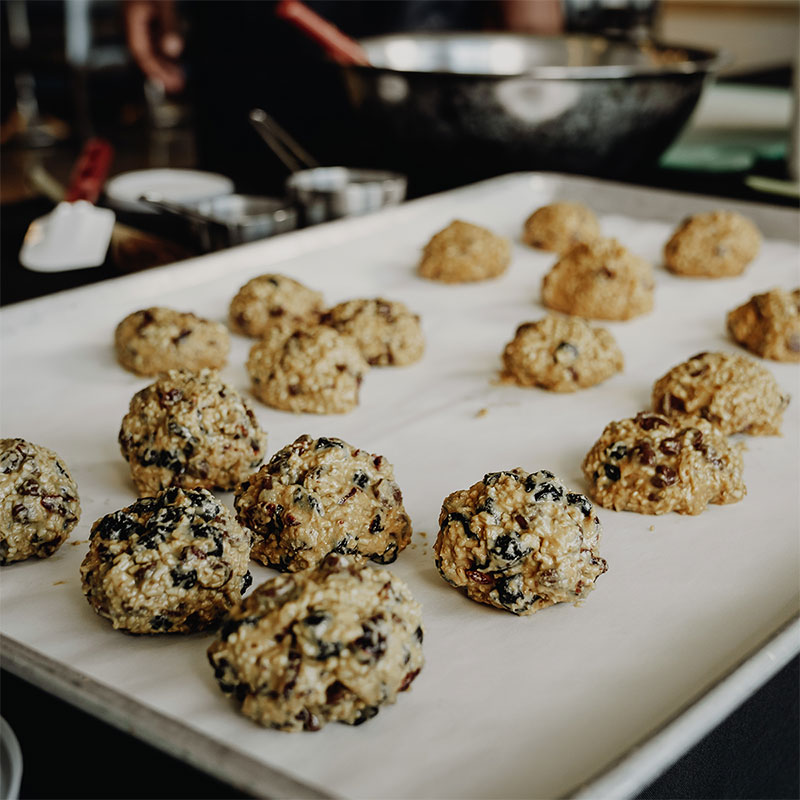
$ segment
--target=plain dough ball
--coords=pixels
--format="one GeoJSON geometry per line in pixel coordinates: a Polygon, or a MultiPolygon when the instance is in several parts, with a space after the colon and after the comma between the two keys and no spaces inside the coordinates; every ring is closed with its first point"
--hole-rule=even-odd
{"type": "Polygon", "coordinates": [[[262,336],[275,324],[295,326],[317,322],[323,310],[323,295],[307,287],[292,278],[278,274],[265,274],[252,279],[243,286],[232,300],[229,311],[229,317],[232,330],[243,335],[257,338],[262,336]]]}
{"type": "Polygon", "coordinates": [[[746,303],[730,312],[727,317],[727,327],[733,338],[744,347],[759,356],[779,361],[792,362],[800,361],[800,289],[796,289],[791,292],[781,289],[775,289],[766,293],[755,295],[746,303]]]}
{"type": "Polygon", "coordinates": [[[709,503],[722,504],[738,502],[745,496],[746,490],[742,476],[742,458],[740,448],[731,445],[720,431],[703,419],[676,420],[649,413],[641,413],[635,418],[610,423],[584,459],[582,469],[591,486],[591,494],[594,500],[606,508],[658,515],[672,511],[694,515],[701,513],[709,503]]]}
{"type": "Polygon", "coordinates": [[[447,283],[471,282],[495,278],[505,272],[510,262],[510,245],[507,240],[478,225],[457,220],[432,237],[424,249],[418,273],[423,277],[447,283]]]}
{"type": "Polygon", "coordinates": [[[558,478],[546,470],[531,473],[516,470],[490,473],[468,489],[454,492],[444,500],[439,518],[439,532],[434,547],[436,567],[447,582],[464,591],[470,599],[521,615],[528,615],[559,602],[579,603],[594,589],[595,580],[608,569],[598,550],[601,526],[590,501],[582,494],[569,492],[558,478]]]}
{"type": "Polygon", "coordinates": [[[340,555],[332,554],[316,568],[292,575],[279,576],[257,587],[232,613],[221,629],[220,636],[208,649],[208,657],[222,692],[236,697],[243,713],[261,725],[286,731],[317,730],[332,720],[356,726],[376,716],[381,705],[395,703],[399,693],[407,690],[423,666],[421,610],[405,584],[386,570],[363,567],[340,555]]]}
{"type": "Polygon", "coordinates": [[[565,252],[577,243],[590,241],[600,236],[600,225],[593,211],[580,203],[558,202],[541,207],[524,222],[523,240],[526,244],[539,249],[561,253],[565,252]]]}
{"type": "Polygon", "coordinates": [[[652,311],[654,280],[651,264],[630,252],[615,239],[597,239],[589,243],[581,243],[571,248],[542,279],[542,300],[544,305],[556,311],[586,318],[613,320],[625,320],[652,311]]]}
{"type": "Polygon", "coordinates": [[[252,346],[247,363],[247,369],[251,378],[253,394],[268,406],[296,413],[334,414],[351,412],[358,404],[359,392],[363,377],[369,368],[353,338],[343,334],[328,326],[316,325],[311,327],[293,329],[277,327],[270,330],[262,340],[252,346]]]}
{"type": "Polygon", "coordinates": [[[552,391],[571,392],[592,386],[605,380],[623,368],[624,358],[612,335],[604,328],[593,328],[584,320],[578,317],[559,317],[550,315],[542,320],[520,324],[512,341],[507,344],[502,355],[504,368],[501,374],[502,380],[524,386],[539,386],[552,391]]]}
{"type": "Polygon", "coordinates": [[[269,566],[285,571],[296,571],[317,565],[329,552],[357,554],[383,564],[392,562],[409,543],[412,533],[410,521],[403,506],[401,491],[395,481],[392,466],[385,458],[353,447],[341,439],[321,437],[317,439],[304,435],[277,453],[264,466],[237,489],[235,503],[239,521],[255,533],[252,557],[269,566]]]}
{"type": "Polygon", "coordinates": [[[33,557],[44,558],[53,554],[67,538],[78,522],[81,512],[76,484],[58,455],[53,451],[20,438],[0,439],[0,566],[33,557]]]}
{"type": "Polygon", "coordinates": [[[104,516],[92,526],[89,550],[81,566],[82,589],[94,611],[112,622],[114,628],[133,633],[188,633],[203,630],[215,624],[237,603],[252,581],[249,570],[250,532],[243,529],[228,511],[206,489],[186,490],[171,488],[154,497],[141,499],[121,510],[104,516]]]}
{"type": "Polygon", "coordinates": [[[248,403],[214,371],[204,370],[197,373],[179,370],[171,371],[132,397],[129,411],[122,420],[119,441],[122,453],[129,463],[132,478],[141,496],[154,495],[169,486],[231,490],[264,460],[267,438],[248,403]]]}
{"type": "Polygon", "coordinates": [[[656,412],[682,419],[690,419],[698,416],[711,422],[725,434],[744,433],[755,435],[779,435],[783,412],[789,403],[789,395],[783,395],[771,372],[748,357],[722,353],[703,353],[696,355],[673,368],[656,382],[653,389],[653,407],[656,412]]]}
{"type": "Polygon", "coordinates": [[[227,329],[219,323],[200,318],[191,313],[184,313],[161,307],[153,307],[132,313],[117,326],[115,333],[115,347],[118,360],[123,367],[139,375],[151,376],[174,369],[198,370],[204,368],[220,369],[225,365],[230,347],[230,339],[227,329]]]}
{"type": "Polygon", "coordinates": [[[425,344],[419,316],[411,312],[403,303],[378,298],[352,300],[337,304],[322,316],[322,322],[355,339],[362,354],[370,366],[403,366],[419,361],[424,352],[425,344]]]}
{"type": "Polygon", "coordinates": [[[684,220],[667,243],[664,251],[665,265],[671,271],[680,275],[709,277],[723,277],[739,275],[758,254],[761,243],[761,235],[751,220],[733,211],[720,211],[696,214],[684,220]]]}

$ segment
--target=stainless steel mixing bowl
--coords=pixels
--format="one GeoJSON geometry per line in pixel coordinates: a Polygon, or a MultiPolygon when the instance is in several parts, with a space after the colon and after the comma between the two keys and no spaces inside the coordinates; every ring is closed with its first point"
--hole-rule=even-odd
{"type": "Polygon", "coordinates": [[[383,36],[359,40],[368,54],[372,66],[342,66],[349,96],[362,121],[395,157],[388,166],[407,170],[409,165],[429,163],[432,169],[461,167],[471,174],[479,164],[494,174],[517,169],[546,169],[614,177],[628,174],[641,165],[654,161],[676,137],[697,103],[705,83],[721,63],[722,56],[714,52],[652,42],[644,44],[589,35],[545,37],[505,33],[424,33],[383,36]]]}

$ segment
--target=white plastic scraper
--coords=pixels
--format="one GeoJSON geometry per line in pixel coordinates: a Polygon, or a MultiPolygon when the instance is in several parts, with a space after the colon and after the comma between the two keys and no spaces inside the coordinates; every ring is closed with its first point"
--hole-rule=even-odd
{"type": "Polygon", "coordinates": [[[87,143],[75,168],[64,201],[59,203],[51,213],[32,222],[27,231],[20,253],[20,263],[31,271],[54,272],[99,266],[104,262],[115,222],[114,211],[94,206],[104,182],[112,156],[111,146],[103,140],[91,139],[87,143]]]}

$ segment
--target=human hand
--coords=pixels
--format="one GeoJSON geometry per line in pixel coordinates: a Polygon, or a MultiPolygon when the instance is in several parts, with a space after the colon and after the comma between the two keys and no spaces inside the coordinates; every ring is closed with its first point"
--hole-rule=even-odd
{"type": "Polygon", "coordinates": [[[176,60],[183,51],[184,41],[178,30],[176,9],[174,0],[124,0],[123,9],[128,47],[135,61],[147,77],[161,84],[166,92],[171,93],[179,92],[185,86],[185,77],[182,69],[176,60]]]}

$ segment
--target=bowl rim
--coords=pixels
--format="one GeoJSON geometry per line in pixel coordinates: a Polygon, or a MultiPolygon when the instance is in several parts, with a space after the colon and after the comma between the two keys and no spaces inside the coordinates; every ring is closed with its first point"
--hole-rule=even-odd
{"type": "Polygon", "coordinates": [[[538,66],[528,69],[494,73],[440,70],[400,69],[384,66],[350,64],[343,67],[364,74],[381,73],[387,75],[433,75],[444,78],[477,78],[500,81],[515,77],[542,80],[597,80],[695,75],[713,73],[733,60],[726,50],[711,50],[649,38],[639,41],[628,38],[605,36],[597,34],[571,33],[547,36],[512,32],[458,31],[431,31],[426,32],[398,33],[367,37],[357,40],[368,53],[370,45],[403,40],[421,41],[450,40],[460,38],[508,41],[540,41],[575,40],[587,42],[607,42],[613,44],[628,44],[633,48],[649,47],[662,52],[678,50],[687,52],[688,58],[666,64],[635,65],[570,66],[564,65],[538,66]]]}

